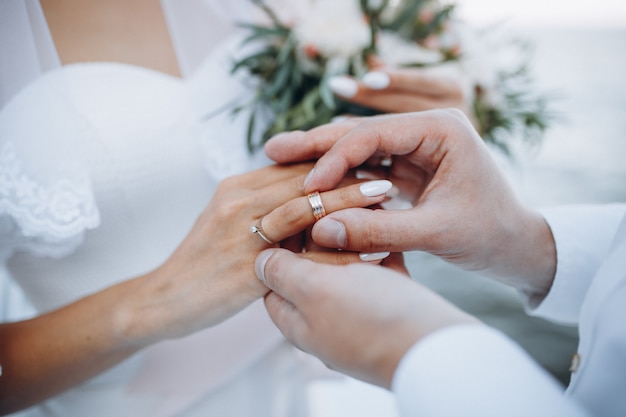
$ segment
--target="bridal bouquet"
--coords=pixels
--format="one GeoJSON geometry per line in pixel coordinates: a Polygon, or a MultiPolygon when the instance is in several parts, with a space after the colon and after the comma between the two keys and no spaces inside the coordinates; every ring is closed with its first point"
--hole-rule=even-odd
{"type": "Polygon", "coordinates": [[[376,110],[355,105],[334,96],[327,82],[335,75],[361,76],[368,72],[371,56],[378,56],[386,65],[419,67],[454,66],[460,69],[476,124],[483,138],[508,152],[511,139],[520,136],[525,140],[538,141],[546,128],[549,119],[545,97],[534,93],[533,81],[527,67],[526,47],[518,41],[501,42],[500,35],[496,46],[487,35],[472,30],[452,18],[454,5],[443,5],[435,0],[301,0],[289,8],[272,7],[264,0],[252,0],[267,17],[266,23],[242,23],[249,33],[244,42],[255,46],[252,53],[235,62],[232,72],[247,71],[256,81],[256,93],[252,101],[236,106],[235,113],[245,108],[251,109],[247,138],[250,151],[256,149],[272,136],[283,131],[306,130],[331,121],[335,116],[348,114],[360,116],[378,114],[376,110]],[[259,119],[267,120],[269,114],[269,121],[260,138],[255,138],[259,119]]]}

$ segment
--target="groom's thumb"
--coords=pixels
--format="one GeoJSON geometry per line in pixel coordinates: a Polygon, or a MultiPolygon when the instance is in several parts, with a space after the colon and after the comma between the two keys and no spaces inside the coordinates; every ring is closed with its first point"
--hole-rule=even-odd
{"type": "Polygon", "coordinates": [[[319,220],[313,227],[312,236],[316,244],[324,247],[363,252],[401,252],[415,249],[422,239],[421,234],[426,231],[419,225],[424,223],[415,218],[420,216],[417,210],[375,210],[355,208],[337,211],[319,220]]]}
{"type": "Polygon", "coordinates": [[[314,263],[300,257],[285,249],[268,249],[261,252],[257,257],[255,263],[255,271],[258,278],[271,290],[285,299],[291,302],[296,302],[302,297],[301,289],[312,276],[309,272],[309,265],[314,263]]]}

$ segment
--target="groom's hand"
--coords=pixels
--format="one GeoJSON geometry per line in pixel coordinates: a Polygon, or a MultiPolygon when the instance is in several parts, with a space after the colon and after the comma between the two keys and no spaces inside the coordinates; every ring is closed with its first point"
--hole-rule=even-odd
{"type": "Polygon", "coordinates": [[[412,184],[412,208],[407,210],[374,210],[350,209],[338,211],[317,222],[313,229],[312,238],[320,245],[349,250],[367,252],[419,250],[430,252],[467,269],[488,272],[523,290],[539,294],[547,292],[555,272],[556,258],[554,243],[550,230],[540,215],[520,204],[483,142],[465,116],[458,110],[436,110],[424,112],[354,119],[317,128],[307,132],[295,132],[278,136],[267,143],[265,150],[269,157],[280,163],[319,158],[305,182],[306,192],[331,189],[351,167],[367,166],[381,154],[393,155],[395,161],[388,171],[389,178],[396,184],[412,184]]]}
{"type": "MultiPolygon", "coordinates": [[[[474,318],[461,311],[434,293],[403,275],[379,266],[363,264],[353,264],[345,266],[327,265],[306,260],[286,250],[271,249],[263,252],[257,257],[255,268],[258,277],[272,290],[265,298],[266,307],[273,321],[286,337],[301,349],[318,357],[331,368],[384,387],[389,387],[397,365],[408,349],[418,340],[437,329],[456,324],[478,322],[474,318]]],[[[400,253],[391,256],[401,258],[400,253]]]]}

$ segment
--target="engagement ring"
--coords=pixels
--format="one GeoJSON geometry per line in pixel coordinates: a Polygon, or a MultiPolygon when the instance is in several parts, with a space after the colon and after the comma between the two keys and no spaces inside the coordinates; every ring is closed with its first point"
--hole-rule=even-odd
{"type": "Polygon", "coordinates": [[[256,234],[261,237],[264,241],[272,245],[276,244],[275,243],[265,236],[262,228],[261,227],[261,218],[256,225],[252,226],[250,230],[252,234],[256,234]]]}

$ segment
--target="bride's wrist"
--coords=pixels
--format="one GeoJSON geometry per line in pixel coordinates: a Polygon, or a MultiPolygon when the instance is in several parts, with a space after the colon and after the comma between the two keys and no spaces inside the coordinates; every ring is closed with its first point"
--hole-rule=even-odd
{"type": "MultiPolygon", "coordinates": [[[[117,313],[119,333],[126,342],[143,347],[164,340],[184,337],[194,332],[217,324],[230,317],[261,297],[267,290],[254,275],[252,265],[250,265],[250,280],[243,280],[236,274],[230,274],[231,278],[220,283],[212,283],[211,277],[202,274],[198,275],[200,269],[187,267],[188,262],[168,262],[151,272],[127,282],[124,298],[117,313]]],[[[212,271],[216,276],[225,275],[226,271],[212,271]]]]}
{"type": "Polygon", "coordinates": [[[159,268],[144,275],[125,282],[120,289],[120,300],[115,312],[116,320],[117,335],[121,342],[138,348],[142,348],[165,339],[171,338],[171,319],[174,314],[171,307],[167,305],[168,299],[171,295],[170,284],[171,280],[166,279],[163,269],[159,268]]]}

